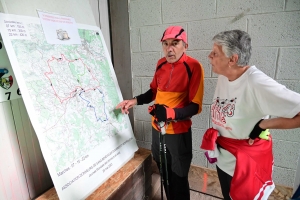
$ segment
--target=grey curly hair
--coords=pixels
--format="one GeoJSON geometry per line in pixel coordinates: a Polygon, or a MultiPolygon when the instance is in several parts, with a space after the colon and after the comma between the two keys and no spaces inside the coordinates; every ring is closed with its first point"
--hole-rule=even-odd
{"type": "Polygon", "coordinates": [[[236,54],[238,55],[238,60],[237,65],[240,66],[244,66],[248,65],[251,55],[252,50],[251,43],[251,39],[249,34],[244,31],[238,30],[229,30],[231,31],[227,31],[221,32],[214,36],[212,40],[215,43],[222,46],[222,50],[227,57],[233,56],[231,55],[236,54]]]}

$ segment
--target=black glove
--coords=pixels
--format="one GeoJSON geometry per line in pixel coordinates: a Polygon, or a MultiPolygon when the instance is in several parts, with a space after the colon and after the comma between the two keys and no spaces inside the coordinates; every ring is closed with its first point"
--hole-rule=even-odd
{"type": "Polygon", "coordinates": [[[258,138],[262,131],[264,131],[267,129],[263,129],[259,127],[260,122],[265,119],[262,119],[258,121],[251,132],[249,136],[250,138],[254,140],[256,138],[258,138]]]}
{"type": "Polygon", "coordinates": [[[152,115],[153,116],[155,116],[155,110],[156,104],[153,105],[148,107],[148,113],[152,115]]]}
{"type": "Polygon", "coordinates": [[[159,104],[155,104],[155,115],[158,122],[166,122],[168,120],[174,120],[175,118],[175,110],[171,108],[168,108],[167,106],[159,104]]]}

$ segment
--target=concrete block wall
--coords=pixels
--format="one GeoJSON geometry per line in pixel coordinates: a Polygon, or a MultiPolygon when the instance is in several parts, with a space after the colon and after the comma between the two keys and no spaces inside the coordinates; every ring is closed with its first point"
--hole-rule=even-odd
{"type": "MultiPolygon", "coordinates": [[[[130,49],[131,53],[132,86],[133,96],[137,95],[148,90],[155,68],[157,60],[162,56],[160,39],[165,28],[171,25],[182,25],[188,33],[188,41],[189,45],[188,54],[196,58],[203,64],[205,72],[205,86],[203,111],[200,115],[193,117],[193,146],[194,154],[192,164],[215,169],[214,165],[208,164],[199,147],[203,134],[207,128],[211,126],[210,117],[210,107],[217,79],[217,75],[213,73],[207,57],[212,47],[211,38],[219,32],[232,29],[240,29],[248,32],[252,38],[253,52],[250,62],[255,65],[265,73],[290,89],[300,93],[300,0],[294,0],[218,0],[188,0],[184,1],[164,0],[129,0],[130,49]]],[[[275,163],[274,174],[275,183],[291,187],[298,187],[300,180],[296,174],[300,172],[299,165],[300,128],[292,130],[273,130],[274,150],[275,163]]],[[[140,147],[151,149],[151,134],[150,117],[147,111],[147,105],[134,107],[134,131],[140,147]]]]}

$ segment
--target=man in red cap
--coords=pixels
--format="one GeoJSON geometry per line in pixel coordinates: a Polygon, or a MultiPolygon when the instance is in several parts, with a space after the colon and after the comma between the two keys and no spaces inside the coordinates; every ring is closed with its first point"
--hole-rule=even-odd
{"type": "Polygon", "coordinates": [[[189,200],[190,196],[188,174],[192,158],[192,136],[191,127],[192,123],[191,118],[193,115],[198,114],[202,111],[202,103],[204,87],[204,73],[202,65],[197,60],[185,54],[188,47],[186,31],[180,26],[170,26],[165,31],[161,39],[164,56],[157,63],[153,79],[150,85],[150,89],[146,92],[137,96],[130,100],[124,100],[117,105],[116,109],[121,109],[122,113],[129,114],[128,110],[135,105],[141,105],[150,103],[155,100],[154,105],[149,107],[149,112],[153,115],[152,120],[152,155],[158,166],[163,177],[165,190],[168,200],[189,200]],[[165,146],[163,146],[165,156],[160,156],[160,145],[163,136],[165,146]]]}

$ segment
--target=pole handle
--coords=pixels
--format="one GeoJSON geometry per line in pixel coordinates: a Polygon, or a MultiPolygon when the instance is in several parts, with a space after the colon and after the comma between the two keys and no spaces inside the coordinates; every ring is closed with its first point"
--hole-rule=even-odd
{"type": "Polygon", "coordinates": [[[166,134],[166,129],[165,122],[162,121],[158,123],[161,130],[161,134],[164,135],[166,134]]]}

